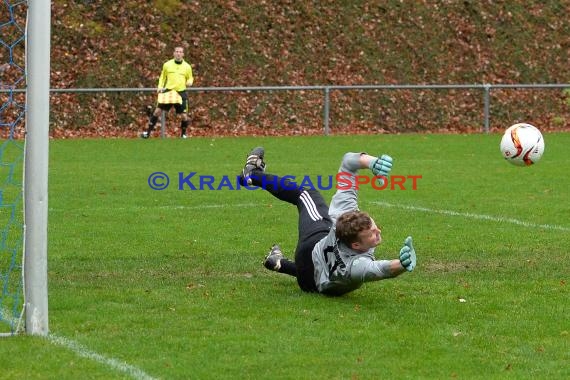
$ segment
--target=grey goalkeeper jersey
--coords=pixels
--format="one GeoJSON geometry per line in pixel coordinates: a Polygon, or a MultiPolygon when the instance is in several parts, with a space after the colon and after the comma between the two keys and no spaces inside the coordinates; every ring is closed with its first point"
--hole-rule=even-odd
{"type": "Polygon", "coordinates": [[[343,181],[350,180],[353,185],[349,190],[338,189],[332,199],[329,209],[329,215],[334,223],[328,235],[317,243],[312,252],[312,258],[315,269],[315,282],[319,292],[332,295],[341,295],[352,291],[361,287],[364,282],[375,281],[391,277],[389,268],[390,260],[376,260],[373,248],[364,253],[356,251],[337,241],[335,234],[337,218],[345,212],[358,210],[357,197],[357,192],[355,188],[355,176],[360,167],[359,160],[361,153],[346,153],[343,158],[339,171],[343,173],[343,181]]]}

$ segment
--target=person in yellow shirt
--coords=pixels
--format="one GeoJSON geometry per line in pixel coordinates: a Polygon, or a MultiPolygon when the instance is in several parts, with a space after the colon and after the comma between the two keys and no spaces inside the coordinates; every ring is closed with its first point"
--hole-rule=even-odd
{"type": "Polygon", "coordinates": [[[146,139],[150,137],[163,110],[167,112],[174,107],[176,114],[181,116],[181,138],[187,138],[186,131],[189,124],[188,111],[188,98],[186,88],[192,86],[194,78],[191,65],[184,60],[184,51],[183,47],[178,46],[174,48],[173,58],[163,64],[162,71],[159,78],[157,89],[158,99],[157,104],[149,119],[148,129],[141,134],[141,137],[146,139]]]}

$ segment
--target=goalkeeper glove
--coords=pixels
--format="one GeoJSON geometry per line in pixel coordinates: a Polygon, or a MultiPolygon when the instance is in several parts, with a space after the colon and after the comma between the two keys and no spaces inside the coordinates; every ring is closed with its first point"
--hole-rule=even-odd
{"type": "Polygon", "coordinates": [[[408,236],[404,241],[404,245],[401,249],[399,255],[399,259],[402,266],[409,272],[413,271],[416,265],[416,254],[413,246],[412,237],[408,236]]]}
{"type": "MultiPolygon", "coordinates": [[[[375,176],[382,176],[387,177],[392,168],[393,159],[387,155],[383,155],[380,157],[378,157],[370,162],[369,167],[375,176]]],[[[383,178],[379,178],[378,181],[381,186],[383,186],[385,181],[383,178]]]]}

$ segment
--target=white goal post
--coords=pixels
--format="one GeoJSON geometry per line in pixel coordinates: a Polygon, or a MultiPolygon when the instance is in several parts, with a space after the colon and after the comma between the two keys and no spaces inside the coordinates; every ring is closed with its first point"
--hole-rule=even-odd
{"type": "Polygon", "coordinates": [[[47,253],[48,193],[49,130],[50,57],[51,15],[51,0],[28,0],[27,32],[26,39],[26,128],[24,174],[24,281],[26,334],[47,335],[49,331],[48,320],[47,253]]]}

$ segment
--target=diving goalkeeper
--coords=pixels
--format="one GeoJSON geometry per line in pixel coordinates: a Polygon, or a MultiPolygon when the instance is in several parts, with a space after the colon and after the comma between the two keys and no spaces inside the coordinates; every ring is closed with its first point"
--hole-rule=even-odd
{"type": "Polygon", "coordinates": [[[339,296],[360,288],[363,283],[395,277],[407,271],[412,272],[416,265],[416,256],[411,236],[406,237],[397,259],[387,260],[375,259],[374,250],[381,242],[381,230],[367,213],[359,210],[357,202],[356,174],[361,169],[370,169],[374,175],[387,177],[392,167],[392,158],[386,155],[379,157],[372,156],[365,153],[346,153],[342,160],[339,171],[349,175],[352,186],[337,189],[329,207],[319,192],[314,189],[299,187],[285,177],[280,177],[265,173],[264,150],[261,146],[252,150],[247,158],[240,177],[241,184],[261,187],[269,192],[275,197],[296,206],[299,214],[298,231],[298,239],[294,261],[286,258],[278,245],[273,245],[263,264],[267,269],[296,277],[299,287],[306,292],[316,292],[331,296],[339,296]]]}
{"type": "Polygon", "coordinates": [[[179,46],[174,48],[173,58],[164,63],[162,69],[159,79],[157,88],[158,98],[157,105],[150,117],[147,131],[144,131],[141,135],[142,138],[149,138],[163,110],[167,112],[174,107],[176,114],[181,116],[180,135],[183,138],[187,138],[186,132],[189,124],[188,111],[188,98],[186,88],[192,86],[194,78],[191,65],[184,60],[184,48],[179,46]]]}

